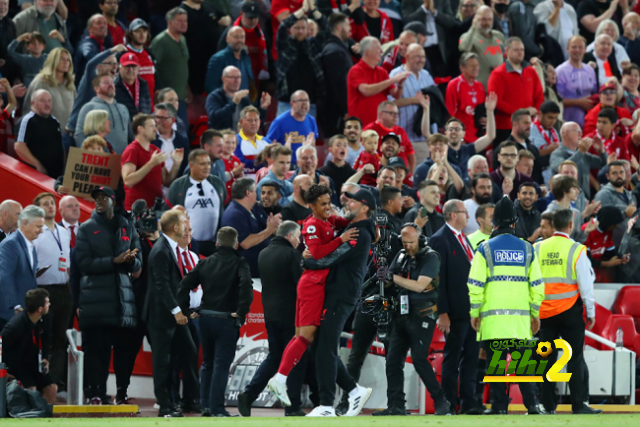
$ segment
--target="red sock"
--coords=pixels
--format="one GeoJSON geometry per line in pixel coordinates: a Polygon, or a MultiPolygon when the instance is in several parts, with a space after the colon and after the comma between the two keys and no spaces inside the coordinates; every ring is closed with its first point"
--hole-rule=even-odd
{"type": "Polygon", "coordinates": [[[302,336],[298,336],[297,338],[293,338],[287,346],[284,352],[278,372],[284,376],[288,376],[290,372],[303,356],[310,344],[308,340],[302,336]]]}

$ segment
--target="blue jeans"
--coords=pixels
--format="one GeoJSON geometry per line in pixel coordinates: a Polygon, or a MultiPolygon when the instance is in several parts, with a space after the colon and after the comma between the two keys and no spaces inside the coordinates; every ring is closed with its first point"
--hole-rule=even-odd
{"type": "Polygon", "coordinates": [[[210,408],[212,415],[223,413],[225,409],[225,392],[229,377],[230,366],[233,361],[236,349],[236,344],[239,337],[239,330],[233,319],[227,319],[202,316],[200,320],[200,331],[202,340],[203,360],[201,371],[201,403],[203,408],[210,408]]]}
{"type": "MultiPolygon", "coordinates": [[[[278,103],[277,116],[279,116],[284,113],[290,110],[291,110],[291,105],[288,103],[283,102],[279,101],[278,103]]],[[[311,104],[310,107],[309,112],[308,114],[315,118],[317,121],[317,107],[315,104],[311,104]]]]}

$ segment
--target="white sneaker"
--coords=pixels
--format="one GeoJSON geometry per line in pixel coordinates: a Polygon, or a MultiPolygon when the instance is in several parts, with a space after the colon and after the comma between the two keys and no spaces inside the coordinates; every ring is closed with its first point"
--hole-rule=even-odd
{"type": "Polygon", "coordinates": [[[333,407],[328,407],[316,406],[311,412],[306,415],[308,417],[336,417],[336,415],[335,411],[333,407]]]}
{"type": "Polygon", "coordinates": [[[291,406],[291,403],[287,393],[287,387],[285,383],[281,383],[277,381],[275,377],[269,380],[267,387],[283,405],[288,407],[291,406]]]}
{"type": "Polygon", "coordinates": [[[346,416],[355,416],[359,415],[372,393],[372,388],[367,388],[358,386],[358,390],[356,395],[348,398],[349,404],[349,409],[345,415],[346,416]]]}

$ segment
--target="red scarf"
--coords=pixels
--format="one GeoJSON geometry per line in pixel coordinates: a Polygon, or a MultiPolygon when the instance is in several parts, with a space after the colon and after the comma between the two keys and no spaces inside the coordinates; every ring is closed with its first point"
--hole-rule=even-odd
{"type": "Polygon", "coordinates": [[[132,94],[128,84],[123,80],[122,82],[125,88],[126,88],[130,95],[134,100],[135,105],[137,110],[139,110],[140,93],[140,87],[138,78],[136,78],[134,84],[135,97],[133,94],[132,94]]]}
{"type": "Polygon", "coordinates": [[[540,133],[544,138],[546,142],[541,148],[544,148],[552,144],[551,139],[553,139],[553,144],[559,144],[559,138],[557,133],[555,129],[552,127],[550,131],[551,131],[551,137],[550,139],[549,134],[541,125],[538,118],[536,118],[533,122],[533,123],[538,129],[540,133]]]}
{"type": "Polygon", "coordinates": [[[606,153],[608,154],[612,153],[610,151],[611,146],[615,143],[616,137],[615,128],[611,134],[611,139],[606,139],[600,135],[599,131],[596,130],[596,135],[603,143],[605,150],[606,153]]]}
{"type": "Polygon", "coordinates": [[[329,0],[332,8],[333,13],[342,12],[348,7],[346,0],[329,0]]]}

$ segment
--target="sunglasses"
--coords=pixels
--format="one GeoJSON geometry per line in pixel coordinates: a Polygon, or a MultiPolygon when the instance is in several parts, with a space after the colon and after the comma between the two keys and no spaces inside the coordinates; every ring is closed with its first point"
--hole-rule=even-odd
{"type": "Polygon", "coordinates": [[[202,183],[199,183],[195,186],[198,188],[199,192],[199,196],[203,196],[205,195],[202,187],[202,183]]]}

